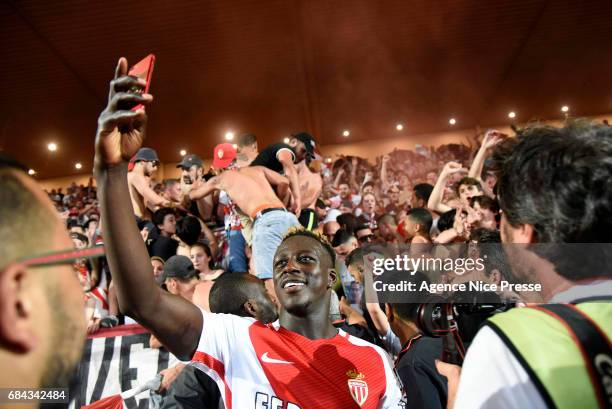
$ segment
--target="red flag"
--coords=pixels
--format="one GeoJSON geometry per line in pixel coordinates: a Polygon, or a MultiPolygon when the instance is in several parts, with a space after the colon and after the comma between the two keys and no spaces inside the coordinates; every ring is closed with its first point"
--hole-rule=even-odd
{"type": "Polygon", "coordinates": [[[89,404],[90,405],[81,406],[81,409],[123,409],[123,400],[120,394],[118,394],[100,400],[96,402],[89,404]]]}

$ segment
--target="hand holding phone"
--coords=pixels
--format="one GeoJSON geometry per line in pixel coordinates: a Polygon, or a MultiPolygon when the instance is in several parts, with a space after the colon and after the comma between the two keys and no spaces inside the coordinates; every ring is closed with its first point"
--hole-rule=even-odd
{"type": "MultiPolygon", "coordinates": [[[[148,93],[150,86],[155,60],[155,54],[150,54],[136,64],[129,70],[128,75],[142,79],[146,81],[146,84],[144,90],[137,87],[133,87],[129,92],[141,93],[148,93]]],[[[132,112],[145,107],[141,103],[131,108],[132,112]]]]}

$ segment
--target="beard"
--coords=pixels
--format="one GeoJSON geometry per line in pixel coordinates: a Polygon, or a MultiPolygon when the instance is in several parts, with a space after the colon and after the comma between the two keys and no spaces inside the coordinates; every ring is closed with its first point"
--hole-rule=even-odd
{"type": "Polygon", "coordinates": [[[51,336],[50,348],[52,348],[52,353],[48,356],[41,379],[41,388],[68,388],[72,391],[79,380],[76,369],[82,354],[84,344],[78,342],[81,338],[82,329],[77,325],[74,318],[67,314],[65,307],[61,302],[61,298],[56,288],[48,288],[49,300],[49,306],[52,313],[52,327],[54,332],[51,336]]]}

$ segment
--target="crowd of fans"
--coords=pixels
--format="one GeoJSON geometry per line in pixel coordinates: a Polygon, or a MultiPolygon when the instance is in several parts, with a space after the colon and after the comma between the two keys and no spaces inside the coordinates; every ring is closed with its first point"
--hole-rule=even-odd
{"type": "MultiPolygon", "coordinates": [[[[484,137],[480,149],[476,150],[464,144],[452,144],[428,148],[418,146],[415,151],[396,150],[376,159],[375,163],[359,157],[345,156],[324,160],[315,152],[298,172],[302,179],[315,178],[321,181],[302,191],[302,198],[310,197],[310,203],[304,202],[301,214],[312,215],[303,225],[326,238],[336,253],[338,275],[330,313],[335,323],[362,338],[385,347],[395,357],[401,349],[400,337],[392,331],[385,313],[375,304],[365,304],[363,267],[356,267],[363,255],[359,251],[360,246],[372,243],[420,243],[465,241],[472,237],[500,237],[497,232],[499,209],[492,191],[496,179],[485,163],[486,154],[506,136],[491,130],[484,137]]],[[[190,200],[190,192],[214,176],[217,171],[195,154],[187,155],[178,166],[181,170],[181,178],[157,181],[154,174],[160,162],[154,149],[144,148],[131,159],[131,173],[141,170],[148,186],[132,193],[143,197],[145,205],[140,214],[135,204],[136,222],[149,252],[153,274],[158,284],[170,292],[189,300],[210,312],[209,294],[214,283],[221,275],[247,273],[257,276],[250,240],[243,238],[240,212],[225,192],[207,197],[205,201],[190,200]]],[[[61,188],[47,192],[65,222],[75,245],[79,249],[104,243],[95,185],[92,178],[87,186],[72,184],[65,191],[61,188]]],[[[136,322],[119,311],[111,272],[104,260],[95,263],[85,259],[75,262],[86,297],[88,333],[94,333],[101,328],[136,322]]],[[[232,159],[232,166],[247,166],[259,154],[256,136],[247,133],[240,140],[236,151],[231,144],[222,144],[214,150],[232,159]]],[[[444,378],[434,373],[431,359],[428,364],[440,388],[439,393],[422,395],[443,405],[446,389],[444,378]]],[[[165,392],[179,373],[178,368],[164,371],[165,379],[159,392],[165,392]]],[[[163,346],[152,337],[151,346],[163,346]]],[[[409,370],[406,376],[414,376],[409,370]]]]}
{"type": "MultiPolygon", "coordinates": [[[[608,247],[612,204],[612,132],[608,124],[570,123],[560,128],[538,125],[517,130],[514,137],[490,129],[470,146],[457,144],[392,151],[373,162],[355,157],[320,158],[316,139],[304,132],[293,134],[288,142],[259,147],[255,135],[245,133],[236,144],[217,144],[210,165],[192,153],[179,162],[181,178],[155,181],[159,160],[156,150],[142,146],[147,117],[143,108],[154,100],[144,90],[145,81],[128,75],[128,62],[121,57],[110,85],[108,105],[99,117],[95,144],[94,173],[97,182],[47,192],[48,200],[21,164],[0,156],[0,251],[0,362],[13,370],[0,373],[2,386],[66,387],[79,358],[86,330],[80,318],[83,292],[88,334],[135,321],[151,330],[150,348],[164,348],[189,365],[179,364],[162,371],[161,408],[186,407],[328,408],[371,407],[387,408],[608,407],[610,400],[610,347],[612,306],[609,267],[612,255],[608,247]],[[466,243],[464,259],[486,259],[483,270],[463,270],[461,281],[499,283],[505,278],[541,286],[537,299],[526,300],[511,291],[495,293],[496,299],[529,301],[501,313],[494,302],[483,302],[473,313],[487,312],[473,329],[467,354],[459,338],[468,321],[444,327],[463,308],[475,307],[473,300],[451,306],[437,301],[380,299],[370,263],[383,260],[385,265],[406,244],[413,259],[433,259],[439,245],[466,243]],[[504,251],[488,253],[479,245],[505,243],[504,251]],[[51,202],[65,224],[57,222],[51,202]]],[[[397,289],[430,282],[430,270],[387,268],[382,277],[397,289]]],[[[442,273],[442,282],[454,279],[442,273]]]]}

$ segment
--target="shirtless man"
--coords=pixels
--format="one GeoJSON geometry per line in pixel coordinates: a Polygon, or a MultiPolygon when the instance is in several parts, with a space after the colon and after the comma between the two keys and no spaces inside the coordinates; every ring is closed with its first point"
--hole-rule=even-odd
{"type": "Polygon", "coordinates": [[[257,157],[259,153],[258,148],[258,144],[257,139],[255,135],[249,133],[241,136],[238,142],[238,154],[236,163],[238,167],[243,167],[247,166],[257,157]]]}
{"type": "Polygon", "coordinates": [[[300,163],[308,158],[314,158],[314,154],[316,143],[312,136],[305,132],[301,132],[291,136],[288,144],[282,143],[273,144],[268,146],[251,162],[251,166],[263,166],[271,170],[281,173],[288,178],[291,188],[292,193],[291,210],[298,216],[301,214],[302,192],[300,188],[296,164],[300,163]]]}
{"type": "Polygon", "coordinates": [[[197,154],[190,154],[185,156],[181,162],[176,167],[181,169],[180,187],[181,191],[181,202],[183,206],[190,213],[203,220],[211,220],[214,204],[213,197],[207,197],[201,200],[193,201],[189,200],[189,192],[196,186],[203,182],[204,166],[204,162],[197,154]]]}
{"type": "Polygon", "coordinates": [[[299,216],[300,224],[308,230],[312,230],[318,226],[317,214],[315,210],[315,205],[317,200],[321,195],[323,184],[322,179],[319,173],[312,172],[307,165],[305,159],[296,165],[301,194],[301,206],[302,210],[299,216]]]}
{"type": "MultiPolygon", "coordinates": [[[[253,220],[252,250],[255,263],[257,276],[264,281],[271,294],[275,294],[272,280],[273,264],[273,256],[284,235],[288,229],[300,225],[295,215],[287,211],[280,197],[284,199],[290,194],[289,187],[289,181],[281,175],[262,166],[250,166],[222,171],[221,174],[210,179],[204,184],[191,190],[190,197],[194,200],[198,200],[216,191],[221,190],[225,191],[234,203],[238,207],[253,220]],[[276,193],[272,187],[276,187],[276,193]]],[[[235,160],[230,163],[224,163],[224,169],[228,168],[235,160]]],[[[217,152],[223,158],[223,153],[217,152]]]]}
{"type": "Polygon", "coordinates": [[[153,149],[144,147],[140,149],[133,158],[134,166],[131,172],[129,172],[127,177],[130,195],[134,214],[141,219],[151,219],[152,213],[160,207],[166,207],[171,205],[170,201],[157,194],[150,186],[150,181],[152,176],[156,171],[159,165],[159,160],[157,154],[153,149]]]}

